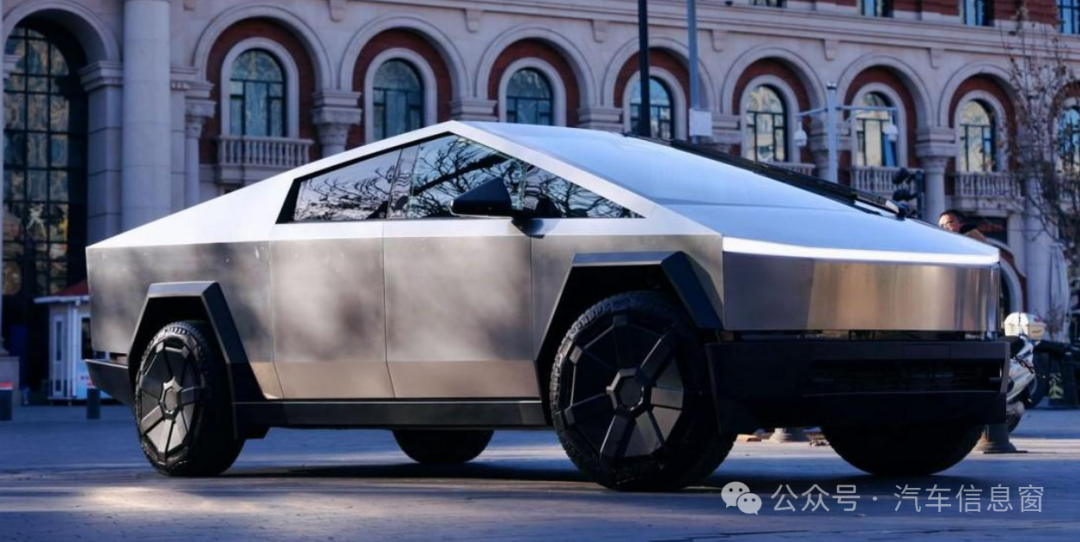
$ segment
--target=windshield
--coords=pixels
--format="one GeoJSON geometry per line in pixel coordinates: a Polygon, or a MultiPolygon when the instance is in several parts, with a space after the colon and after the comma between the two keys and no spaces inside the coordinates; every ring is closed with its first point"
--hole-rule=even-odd
{"type": "Polygon", "coordinates": [[[740,168],[648,141],[599,131],[539,128],[516,125],[508,131],[495,124],[485,124],[484,128],[588,171],[637,193],[659,204],[679,204],[782,207],[854,211],[855,208],[835,200],[740,168]]]}

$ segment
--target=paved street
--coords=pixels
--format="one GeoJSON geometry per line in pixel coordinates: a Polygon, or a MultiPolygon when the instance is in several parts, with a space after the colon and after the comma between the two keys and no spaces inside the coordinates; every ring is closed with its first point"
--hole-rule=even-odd
{"type": "Polygon", "coordinates": [[[0,541],[153,539],[158,540],[530,540],[709,541],[733,538],[810,540],[840,536],[871,540],[904,540],[917,536],[941,540],[973,539],[1078,540],[1080,532],[1080,412],[1035,411],[1022,423],[1013,440],[1027,454],[1003,456],[974,455],[942,476],[879,481],[854,471],[825,446],[740,441],[724,465],[702,486],[676,494],[617,494],[581,480],[551,432],[502,432],[477,462],[461,468],[432,468],[413,465],[397,449],[388,431],[272,431],[265,440],[249,442],[236,465],[223,477],[211,479],[168,479],[154,473],[140,455],[129,414],[120,407],[105,407],[102,421],[86,421],[81,407],[26,407],[15,410],[16,422],[0,422],[0,541]],[[765,504],[757,516],[724,506],[720,490],[731,481],[744,482],[765,504]],[[1043,487],[1042,512],[1021,512],[1020,487],[1043,487]],[[963,487],[981,490],[980,512],[961,513],[957,493],[963,487]],[[837,485],[857,486],[857,510],[848,512],[835,500],[837,485]],[[1009,487],[1010,512],[990,512],[992,487],[1009,487]],[[772,494],[783,484],[798,495],[793,511],[773,510],[787,505],[772,494]],[[816,485],[828,493],[817,512],[802,493],[816,485]],[[898,500],[896,485],[918,488],[919,513],[913,499],[898,500]],[[942,491],[931,501],[929,489],[935,485],[942,491]]]}

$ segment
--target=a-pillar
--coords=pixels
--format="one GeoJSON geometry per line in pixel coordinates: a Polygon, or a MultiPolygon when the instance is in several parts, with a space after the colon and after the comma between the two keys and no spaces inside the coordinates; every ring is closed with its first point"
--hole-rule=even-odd
{"type": "Polygon", "coordinates": [[[205,98],[188,98],[185,104],[185,147],[184,158],[185,162],[184,173],[184,207],[190,207],[198,204],[202,201],[201,192],[201,176],[200,143],[204,123],[215,115],[215,102],[205,98]]]}
{"type": "Polygon", "coordinates": [[[925,197],[925,208],[926,216],[921,218],[926,221],[936,225],[939,215],[946,210],[946,169],[949,159],[954,158],[957,153],[955,131],[948,127],[922,128],[918,134],[915,154],[918,160],[919,166],[924,172],[925,193],[921,196],[925,197]]]}
{"type": "Polygon", "coordinates": [[[121,227],[125,231],[166,215],[171,211],[171,143],[172,115],[166,109],[171,105],[170,0],[125,0],[123,11],[123,73],[122,114],[121,227]]]}
{"type": "Polygon", "coordinates": [[[349,130],[360,123],[362,118],[362,109],[358,106],[360,94],[355,92],[323,91],[316,94],[314,98],[315,107],[312,111],[312,120],[317,130],[323,158],[340,153],[345,150],[349,130]]]}

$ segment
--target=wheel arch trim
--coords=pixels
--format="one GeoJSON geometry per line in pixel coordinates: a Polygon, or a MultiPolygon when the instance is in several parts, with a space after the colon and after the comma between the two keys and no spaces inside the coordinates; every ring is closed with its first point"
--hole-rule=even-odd
{"type": "Polygon", "coordinates": [[[576,276],[580,276],[581,270],[604,268],[634,268],[639,269],[651,267],[660,270],[697,327],[704,329],[718,330],[723,328],[719,309],[712,300],[720,300],[719,296],[709,296],[709,289],[713,285],[706,286],[705,273],[688,254],[682,251],[646,251],[644,252],[623,252],[579,253],[575,255],[569,270],[560,288],[559,296],[548,319],[544,334],[545,338],[551,331],[550,327],[563,301],[564,295],[576,276]]]}
{"type": "Polygon", "coordinates": [[[178,320],[197,318],[205,318],[211,326],[225,363],[227,383],[231,394],[230,402],[233,413],[234,434],[240,434],[234,405],[239,401],[264,401],[257,381],[249,365],[249,360],[230,310],[223,290],[217,282],[207,281],[188,282],[154,283],[149,286],[139,315],[138,322],[128,350],[130,370],[133,379],[139,369],[144,348],[162,327],[178,320]]]}
{"type": "MultiPolygon", "coordinates": [[[[684,251],[626,251],[612,252],[578,253],[574,255],[572,262],[560,286],[558,295],[550,312],[546,317],[542,333],[535,344],[534,360],[541,397],[546,398],[550,366],[544,366],[545,353],[553,352],[553,347],[557,348],[560,337],[553,336],[567,319],[577,316],[568,314],[576,303],[567,294],[580,286],[582,281],[592,280],[591,274],[606,269],[611,272],[630,271],[652,273],[654,278],[664,281],[675,294],[677,302],[687,311],[696,327],[710,331],[723,329],[721,316],[720,298],[706,272],[684,251]]],[[[544,400],[545,414],[550,422],[550,405],[544,400]]],[[[635,284],[642,278],[640,274],[629,282],[635,284]]]]}

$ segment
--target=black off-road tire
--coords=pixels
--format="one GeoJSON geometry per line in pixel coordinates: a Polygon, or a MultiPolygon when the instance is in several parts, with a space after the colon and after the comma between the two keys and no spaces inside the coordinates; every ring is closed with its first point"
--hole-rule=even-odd
{"type": "Polygon", "coordinates": [[[871,427],[822,427],[824,435],[834,450],[849,464],[870,474],[882,476],[917,476],[934,474],[945,470],[957,464],[969,454],[976,445],[981,435],[983,425],[936,424],[871,427]]]}
{"type": "Polygon", "coordinates": [[[485,450],[495,432],[488,430],[394,430],[394,437],[402,451],[409,457],[419,463],[429,465],[445,465],[464,464],[476,458],[485,450]]]}
{"type": "Polygon", "coordinates": [[[703,345],[696,329],[683,309],[662,293],[648,291],[633,291],[612,296],[588,308],[568,330],[554,360],[549,392],[555,428],[567,455],[587,477],[609,488],[622,491],[671,491],[697,483],[715,470],[729,452],[737,435],[719,432],[711,395],[703,345]]]}
{"type": "Polygon", "coordinates": [[[240,453],[245,441],[233,437],[231,400],[224,361],[209,324],[202,321],[180,321],[166,325],[151,340],[142,358],[135,386],[135,407],[136,425],[143,452],[155,469],[165,475],[189,477],[218,475],[228,469],[240,453]]]}

